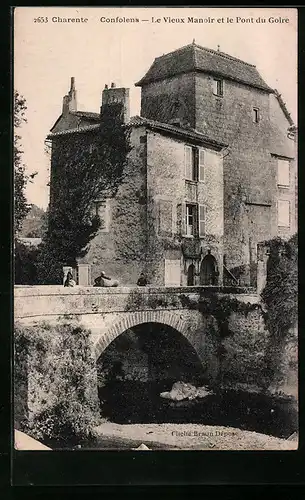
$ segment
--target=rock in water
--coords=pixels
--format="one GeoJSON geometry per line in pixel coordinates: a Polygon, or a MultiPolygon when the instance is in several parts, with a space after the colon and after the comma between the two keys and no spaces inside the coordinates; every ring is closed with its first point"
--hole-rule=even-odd
{"type": "Polygon", "coordinates": [[[149,448],[144,444],[142,443],[139,447],[135,448],[132,448],[132,450],[139,451],[144,451],[149,450],[150,452],[150,448],[149,448]]]}
{"type": "Polygon", "coordinates": [[[214,393],[204,386],[197,388],[191,384],[179,381],[174,383],[170,392],[161,392],[160,397],[167,399],[174,400],[172,401],[192,400],[196,398],[203,398],[214,393]]]}

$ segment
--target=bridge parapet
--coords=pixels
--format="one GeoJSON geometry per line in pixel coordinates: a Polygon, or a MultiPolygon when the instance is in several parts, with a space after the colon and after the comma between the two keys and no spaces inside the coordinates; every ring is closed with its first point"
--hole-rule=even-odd
{"type": "Polygon", "coordinates": [[[244,302],[254,303],[258,301],[257,295],[251,290],[238,287],[215,287],[211,286],[203,287],[117,287],[109,288],[81,287],[65,288],[61,286],[45,286],[15,286],[14,300],[15,319],[34,317],[44,317],[58,315],[79,315],[101,313],[122,312],[146,310],[183,309],[189,307],[183,299],[187,298],[191,301],[196,303],[200,299],[212,294],[233,296],[244,302]]]}

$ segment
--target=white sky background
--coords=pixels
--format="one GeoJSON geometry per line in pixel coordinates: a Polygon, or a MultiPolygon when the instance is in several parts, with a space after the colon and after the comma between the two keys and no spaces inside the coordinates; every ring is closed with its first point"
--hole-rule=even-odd
{"type": "Polygon", "coordinates": [[[46,209],[48,202],[49,160],[44,151],[44,141],[50,129],[62,111],[62,98],[69,91],[71,75],[75,77],[79,110],[99,112],[102,91],[106,83],[130,88],[130,98],[131,116],[140,114],[140,89],[133,86],[147,71],[155,58],[190,43],[195,39],[196,43],[216,50],[219,43],[220,50],[255,65],[267,84],[279,90],[294,120],[297,118],[297,10],[282,8],[227,8],[130,8],[18,7],[15,12],[14,59],[14,88],[27,99],[27,123],[21,130],[25,162],[29,172],[38,172],[33,184],[29,184],[27,190],[28,201],[46,209]],[[100,17],[136,17],[146,19],[167,16],[174,18],[185,18],[185,23],[157,23],[148,22],[132,23],[100,23],[100,17]],[[187,23],[187,16],[206,18],[234,17],[234,23],[212,23],[199,24],[187,23]],[[54,23],[50,20],[53,16],[62,17],[89,17],[88,23],[54,23]],[[289,18],[289,23],[271,24],[267,19],[271,17],[289,18]],[[254,23],[236,23],[236,16],[254,19],[254,23]],[[48,23],[33,23],[37,16],[48,16],[48,23]],[[255,22],[258,17],[266,18],[266,23],[255,22]]]}

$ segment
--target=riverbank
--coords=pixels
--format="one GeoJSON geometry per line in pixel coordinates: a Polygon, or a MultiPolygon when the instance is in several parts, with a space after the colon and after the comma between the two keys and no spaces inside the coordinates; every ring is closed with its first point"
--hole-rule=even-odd
{"type": "Polygon", "coordinates": [[[104,449],[118,449],[135,448],[143,443],[150,449],[203,450],[296,450],[298,447],[298,441],[296,436],[291,440],[282,439],[267,435],[254,432],[246,431],[231,427],[211,426],[196,424],[118,424],[106,422],[95,429],[96,441],[92,447],[104,449]]]}

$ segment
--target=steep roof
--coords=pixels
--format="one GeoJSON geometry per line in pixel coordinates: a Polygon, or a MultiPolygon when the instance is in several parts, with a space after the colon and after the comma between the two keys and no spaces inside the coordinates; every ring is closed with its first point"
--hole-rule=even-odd
{"type": "MultiPolygon", "coordinates": [[[[190,128],[187,129],[182,127],[153,120],[152,120],[138,116],[130,117],[130,119],[126,126],[133,127],[138,127],[143,126],[156,131],[170,134],[174,136],[195,141],[198,141],[202,143],[207,143],[218,149],[225,147],[226,145],[190,128]]],[[[93,125],[82,126],[78,128],[73,128],[49,134],[46,138],[50,139],[73,134],[85,133],[99,130],[100,124],[91,124],[93,125]]]]}
{"type": "Polygon", "coordinates": [[[153,120],[138,116],[135,116],[130,119],[129,125],[134,127],[141,126],[145,126],[150,129],[165,133],[169,133],[177,137],[191,140],[209,144],[214,146],[219,149],[227,146],[227,144],[222,143],[190,128],[185,128],[166,123],[153,120]]]}
{"type": "Polygon", "coordinates": [[[203,72],[216,75],[248,85],[269,92],[273,91],[263,80],[255,66],[222,52],[203,47],[194,43],[174,51],[156,58],[146,74],[140,81],[135,84],[137,86],[143,86],[151,82],[162,80],[175,76],[182,73],[196,72],[203,72]]]}
{"type": "MultiPolygon", "coordinates": [[[[100,121],[100,114],[95,112],[81,111],[69,111],[69,115],[72,115],[77,117],[88,123],[89,126],[92,122],[95,123],[100,121]]],[[[65,115],[61,114],[50,129],[51,133],[57,125],[64,116],[65,115]]]]}
{"type": "Polygon", "coordinates": [[[282,96],[278,91],[276,88],[274,91],[274,93],[284,114],[291,127],[295,126],[294,122],[288,110],[285,102],[283,101],[282,96]]]}
{"type": "Polygon", "coordinates": [[[58,136],[69,135],[76,133],[84,133],[92,131],[97,130],[100,128],[100,124],[92,124],[88,125],[83,125],[79,127],[75,128],[65,129],[67,130],[61,130],[57,132],[52,132],[52,129],[50,134],[48,134],[47,139],[51,139],[58,136]]]}

